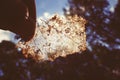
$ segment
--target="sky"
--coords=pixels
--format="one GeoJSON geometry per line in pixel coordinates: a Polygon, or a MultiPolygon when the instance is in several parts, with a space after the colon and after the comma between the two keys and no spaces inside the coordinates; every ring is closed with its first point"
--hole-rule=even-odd
{"type": "MultiPolygon", "coordinates": [[[[36,0],[36,3],[37,15],[38,18],[42,16],[45,16],[46,13],[51,15],[55,13],[61,14],[62,16],[63,12],[63,8],[66,7],[68,2],[67,1],[69,0],[36,0]]],[[[111,12],[114,12],[114,5],[116,5],[117,1],[118,0],[108,0],[110,4],[110,7],[109,8],[111,12]]]]}
{"type": "Polygon", "coordinates": [[[36,5],[37,13],[37,17],[43,16],[45,12],[46,13],[52,14],[56,13],[63,14],[63,9],[66,5],[67,4],[67,0],[36,0],[36,5]]]}
{"type": "Polygon", "coordinates": [[[108,0],[110,4],[110,11],[113,12],[114,12],[114,5],[116,5],[118,0],[108,0]]]}
{"type": "MultiPolygon", "coordinates": [[[[36,0],[36,7],[37,15],[37,19],[39,22],[39,18],[46,17],[50,16],[51,15],[56,13],[62,15],[63,15],[63,8],[69,5],[67,3],[68,0],[36,0]]],[[[11,33],[12,32],[0,30],[0,42],[3,40],[9,40],[15,42],[14,38],[15,34],[11,33]]],[[[116,4],[117,0],[107,0],[109,1],[111,6],[110,7],[110,11],[113,12],[114,12],[114,5],[116,4]]]]}

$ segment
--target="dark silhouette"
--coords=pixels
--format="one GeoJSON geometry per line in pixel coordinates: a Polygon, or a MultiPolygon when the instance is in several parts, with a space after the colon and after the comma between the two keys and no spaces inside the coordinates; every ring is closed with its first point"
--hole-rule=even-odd
{"type": "Polygon", "coordinates": [[[72,14],[77,13],[77,14],[86,18],[88,22],[86,26],[87,30],[86,29],[87,35],[87,41],[89,42],[92,49],[91,50],[87,50],[81,54],[77,53],[70,55],[66,56],[65,58],[61,57],[60,57],[56,59],[52,62],[48,61],[44,62],[37,62],[34,60],[30,58],[25,58],[22,53],[22,52],[17,50],[17,49],[13,43],[7,41],[3,41],[0,45],[0,80],[120,80],[120,49],[116,47],[120,44],[119,33],[120,27],[119,29],[120,19],[120,0],[119,1],[115,9],[115,12],[112,13],[107,10],[109,9],[106,8],[108,4],[107,0],[70,0],[75,2],[70,2],[71,6],[70,10],[72,14]],[[105,42],[110,46],[108,48],[107,46],[100,43],[98,41],[105,42]],[[84,6],[80,8],[76,8],[75,5],[80,6],[84,6]],[[86,5],[86,9],[82,8],[86,5]]]}
{"type": "Polygon", "coordinates": [[[0,3],[0,29],[7,30],[9,30],[19,35],[20,35],[21,38],[26,41],[30,40],[33,36],[35,31],[36,23],[36,11],[35,4],[35,0],[1,0],[0,3]]]}
{"type": "MultiPolygon", "coordinates": [[[[114,32],[114,35],[113,36],[117,38],[120,38],[120,31],[119,33],[120,29],[120,0],[118,0],[118,3],[115,9],[115,12],[110,16],[112,16],[110,25],[110,29],[114,32]]],[[[120,45],[120,42],[119,43],[120,45]]]]}
{"type": "Polygon", "coordinates": [[[56,59],[52,62],[48,61],[39,63],[29,58],[25,58],[22,53],[22,52],[17,51],[14,44],[10,42],[6,41],[2,41],[4,42],[0,43],[0,80],[92,80],[120,80],[120,63],[119,65],[120,59],[120,51],[116,50],[113,50],[114,53],[111,53],[106,47],[102,47],[99,45],[95,47],[93,52],[90,52],[87,50],[81,54],[77,53],[70,55],[65,58],[60,57],[56,59]],[[99,53],[95,54],[93,53],[97,51],[99,53]],[[98,50],[101,49],[102,49],[102,53],[98,50]],[[98,58],[95,58],[96,57],[98,58]]]}

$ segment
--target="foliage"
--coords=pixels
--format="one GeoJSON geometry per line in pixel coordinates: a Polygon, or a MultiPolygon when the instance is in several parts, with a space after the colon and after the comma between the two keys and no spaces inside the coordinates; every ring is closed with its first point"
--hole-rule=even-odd
{"type": "Polygon", "coordinates": [[[87,39],[87,40],[89,44],[88,48],[89,50],[87,50],[81,54],[77,53],[71,54],[73,55],[68,55],[66,58],[60,57],[51,62],[52,61],[41,62],[43,63],[36,62],[32,59],[30,58],[26,58],[22,55],[23,53],[17,50],[17,49],[13,43],[7,41],[3,41],[0,45],[0,80],[91,80],[89,79],[96,80],[120,80],[120,52],[119,48],[120,42],[120,32],[119,34],[120,26],[119,28],[120,20],[120,2],[119,0],[115,10],[116,11],[112,13],[108,10],[107,6],[109,5],[107,1],[108,0],[69,0],[70,7],[68,11],[64,9],[66,17],[67,16],[69,12],[69,15],[74,15],[74,13],[78,15],[82,16],[87,19],[88,24],[86,25],[87,39]],[[92,49],[90,51],[89,47],[92,49]]]}
{"type": "Polygon", "coordinates": [[[102,47],[99,45],[93,49],[95,50],[90,54],[90,53],[88,50],[84,52],[81,54],[76,53],[68,56],[66,58],[60,57],[56,59],[52,62],[48,61],[39,63],[40,62],[35,62],[35,61],[29,58],[29,59],[24,57],[21,52],[16,49],[14,44],[10,42],[6,41],[3,41],[0,45],[0,80],[90,80],[88,79],[97,80],[119,80],[120,78],[120,63],[119,65],[120,57],[120,51],[116,50],[112,51],[116,53],[111,53],[106,47],[102,47]],[[99,53],[95,54],[93,53],[97,51],[99,53]],[[99,49],[102,49],[102,54],[101,52],[99,49]]]}
{"type": "Polygon", "coordinates": [[[76,52],[82,53],[81,52],[85,50],[86,50],[86,39],[85,26],[86,20],[81,17],[76,16],[78,15],[72,17],[70,16],[66,18],[66,17],[58,15],[53,15],[53,16],[45,21],[41,19],[41,24],[38,26],[36,28],[35,34],[33,38],[29,41],[24,43],[24,42],[19,41],[19,43],[17,45],[20,49],[21,47],[24,54],[24,55],[29,57],[30,56],[37,60],[42,61],[49,60],[53,60],[58,57],[60,56],[65,57],[68,55],[72,54],[76,52]]]}
{"type": "Polygon", "coordinates": [[[83,16],[88,22],[86,26],[87,40],[87,41],[89,45],[89,46],[93,47],[94,46],[98,43],[102,44],[102,45],[106,46],[110,49],[112,49],[116,48],[116,46],[120,45],[120,40],[119,33],[120,35],[119,30],[120,30],[119,26],[120,22],[119,23],[120,19],[119,21],[120,18],[119,13],[120,10],[119,9],[120,0],[115,10],[115,12],[110,12],[109,8],[109,4],[108,0],[68,0],[69,2],[69,9],[64,8],[64,12],[66,16],[69,15],[73,15],[71,16],[78,14],[76,15],[83,16]]]}

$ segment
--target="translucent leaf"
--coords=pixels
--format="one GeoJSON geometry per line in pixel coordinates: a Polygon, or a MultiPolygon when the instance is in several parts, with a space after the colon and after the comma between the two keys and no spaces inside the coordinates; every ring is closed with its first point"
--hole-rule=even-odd
{"type": "Polygon", "coordinates": [[[36,31],[33,39],[28,42],[24,43],[20,42],[18,43],[18,47],[22,48],[22,50],[25,56],[27,57],[31,57],[35,59],[36,60],[40,61],[49,60],[53,60],[60,56],[64,57],[68,55],[73,54],[76,52],[80,53],[86,49],[86,41],[85,26],[86,20],[81,17],[76,16],[70,17],[71,16],[66,17],[55,15],[54,16],[46,21],[42,20],[41,19],[41,23],[36,29],[36,31]]]}

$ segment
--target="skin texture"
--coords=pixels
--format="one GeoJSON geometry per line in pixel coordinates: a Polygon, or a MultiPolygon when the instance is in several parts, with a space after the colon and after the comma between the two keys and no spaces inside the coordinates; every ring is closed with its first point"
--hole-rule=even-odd
{"type": "Polygon", "coordinates": [[[29,41],[34,35],[36,24],[36,13],[35,0],[0,0],[0,29],[7,30],[8,30],[17,34],[20,35],[21,38],[25,41],[29,41]]]}

